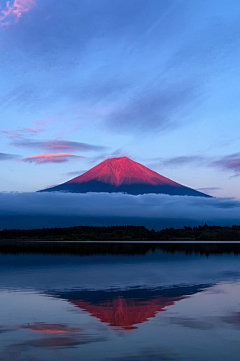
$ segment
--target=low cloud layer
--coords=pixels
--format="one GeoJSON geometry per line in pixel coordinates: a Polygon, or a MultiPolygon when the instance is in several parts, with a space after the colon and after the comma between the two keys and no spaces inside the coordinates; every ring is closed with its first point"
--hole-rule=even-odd
{"type": "Polygon", "coordinates": [[[125,194],[91,193],[84,194],[62,193],[49,193],[0,193],[0,216],[40,216],[93,217],[121,217],[155,219],[193,219],[206,222],[213,220],[227,220],[229,221],[239,219],[240,224],[240,202],[231,198],[209,198],[182,196],[174,196],[150,194],[135,196],[125,194]]]}

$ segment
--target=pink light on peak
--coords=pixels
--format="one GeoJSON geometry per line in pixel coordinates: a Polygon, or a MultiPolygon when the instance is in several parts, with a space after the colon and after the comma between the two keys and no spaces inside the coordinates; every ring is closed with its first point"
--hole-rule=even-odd
{"type": "Polygon", "coordinates": [[[35,3],[35,0],[15,0],[13,1],[6,1],[6,4],[4,8],[0,8],[0,22],[2,26],[7,26],[11,25],[16,24],[23,14],[24,13],[28,12],[35,3]]]}
{"type": "Polygon", "coordinates": [[[85,173],[67,182],[68,183],[83,183],[91,181],[96,181],[104,183],[113,185],[118,187],[122,185],[139,184],[150,184],[155,186],[160,185],[173,185],[178,186],[178,184],[169,179],[162,176],[137,162],[131,160],[125,156],[115,156],[105,160],[85,173]]]}

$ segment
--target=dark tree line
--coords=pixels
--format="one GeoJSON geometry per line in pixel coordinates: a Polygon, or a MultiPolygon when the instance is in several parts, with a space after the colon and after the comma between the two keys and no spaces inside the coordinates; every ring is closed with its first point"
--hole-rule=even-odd
{"type": "Polygon", "coordinates": [[[81,242],[88,241],[96,242],[111,241],[124,241],[128,242],[153,241],[220,241],[240,241],[240,226],[234,225],[231,227],[209,226],[206,224],[203,226],[193,227],[185,227],[180,229],[168,228],[159,231],[149,230],[142,226],[121,226],[101,227],[83,226],[64,228],[50,228],[23,230],[16,229],[10,230],[0,230],[0,242],[10,241],[60,241],[64,242],[69,241],[77,241],[81,242]]]}

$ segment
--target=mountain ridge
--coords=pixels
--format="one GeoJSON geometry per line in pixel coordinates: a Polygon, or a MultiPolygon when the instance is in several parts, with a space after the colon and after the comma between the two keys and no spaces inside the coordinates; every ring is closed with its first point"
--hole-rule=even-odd
{"type": "Polygon", "coordinates": [[[146,167],[141,164],[129,159],[125,156],[121,157],[107,159],[83,174],[79,176],[74,178],[66,183],[82,183],[94,180],[114,185],[118,187],[123,184],[143,184],[145,183],[154,185],[167,184],[177,184],[177,183],[167,178],[162,176],[146,167]]]}
{"type": "Polygon", "coordinates": [[[157,193],[173,195],[182,195],[206,197],[211,197],[206,194],[180,184],[170,179],[165,177],[141,164],[134,161],[125,156],[119,157],[109,158],[100,163],[83,174],[57,186],[42,190],[39,192],[49,192],[56,191],[77,193],[100,192],[112,193],[119,192],[135,195],[153,193],[157,193]]]}

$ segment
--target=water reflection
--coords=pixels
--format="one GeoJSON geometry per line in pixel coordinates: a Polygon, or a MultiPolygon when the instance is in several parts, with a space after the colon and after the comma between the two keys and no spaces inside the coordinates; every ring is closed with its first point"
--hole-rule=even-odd
{"type": "Polygon", "coordinates": [[[55,324],[48,324],[40,322],[34,322],[33,324],[23,325],[19,326],[19,328],[30,330],[35,332],[52,333],[60,333],[60,334],[64,333],[68,333],[77,332],[81,330],[80,328],[72,328],[65,326],[67,325],[55,324]]]}
{"type": "Polygon", "coordinates": [[[78,336],[72,335],[67,336],[55,337],[50,337],[40,338],[32,340],[28,340],[18,344],[14,344],[13,347],[19,349],[23,347],[27,349],[30,348],[34,347],[38,348],[55,349],[59,348],[63,349],[76,347],[80,345],[84,345],[98,341],[104,341],[104,339],[102,338],[96,338],[84,335],[78,336]]]}
{"type": "Polygon", "coordinates": [[[145,322],[154,317],[159,312],[166,311],[168,307],[175,305],[175,303],[189,296],[202,291],[211,285],[196,285],[194,286],[185,286],[169,288],[151,289],[136,289],[116,291],[103,290],[99,291],[78,291],[74,290],[69,292],[55,293],[57,297],[68,301],[68,302],[76,307],[86,311],[92,316],[114,328],[127,330],[136,329],[137,325],[145,322]]]}
{"type": "Polygon", "coordinates": [[[240,304],[239,300],[240,282],[240,257],[225,254],[206,257],[194,254],[190,255],[178,253],[173,254],[160,251],[144,255],[128,256],[92,256],[88,257],[28,255],[14,256],[0,256],[0,361],[54,361],[58,360],[115,361],[129,360],[134,361],[213,360],[224,361],[228,359],[235,361],[239,360],[240,304]]]}

